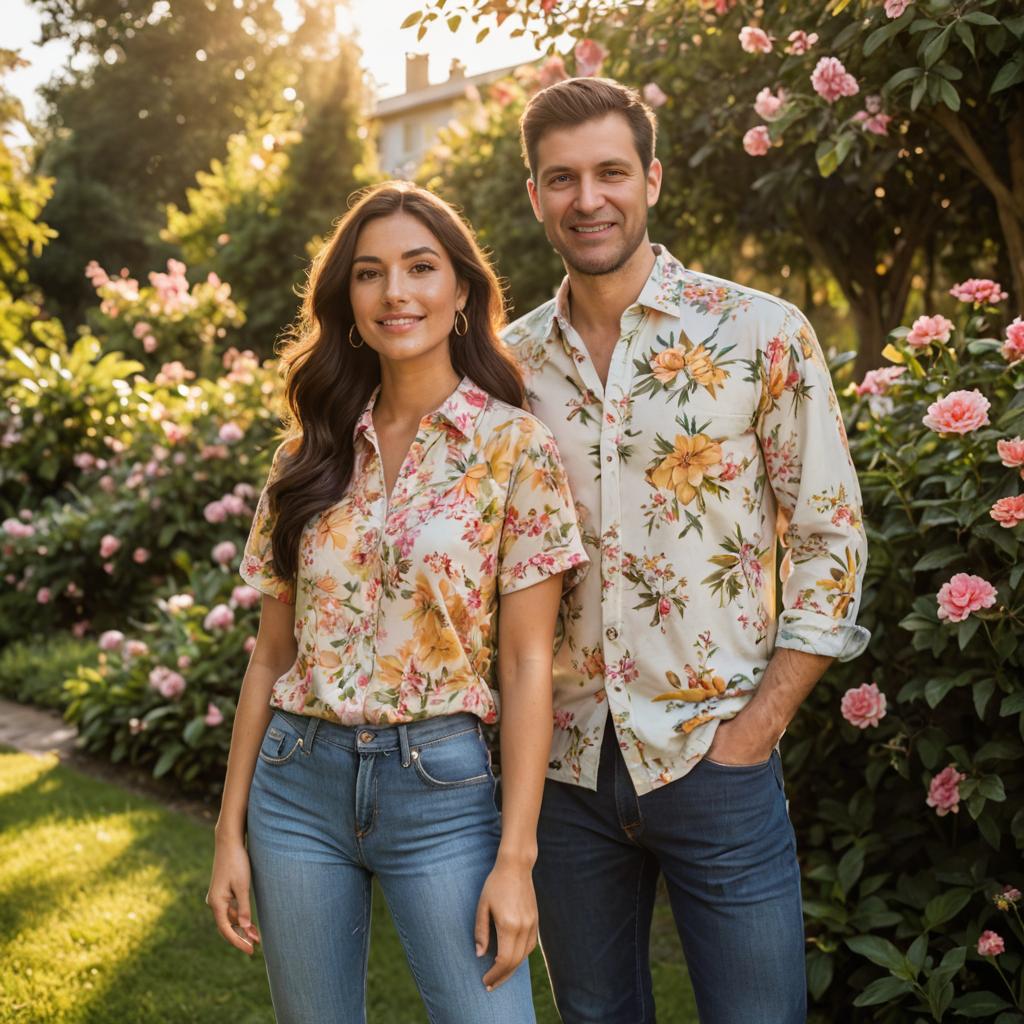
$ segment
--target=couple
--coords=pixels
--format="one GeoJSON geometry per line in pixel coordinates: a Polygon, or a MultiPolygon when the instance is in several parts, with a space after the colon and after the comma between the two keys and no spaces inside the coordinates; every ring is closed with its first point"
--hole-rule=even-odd
{"type": "Polygon", "coordinates": [[[568,272],[556,297],[503,331],[501,289],[467,227],[441,199],[403,182],[365,192],[315,261],[305,299],[305,331],[284,353],[292,432],[277,451],[242,560],[241,575],[264,595],[259,633],[238,702],[208,899],[224,939],[247,953],[261,940],[280,1024],[362,1023],[372,878],[377,877],[433,1024],[527,1024],[534,1021],[527,956],[540,936],[558,1009],[566,1024],[638,1024],[655,1020],[648,946],[657,877],[664,873],[702,1021],[712,1024],[794,1024],[805,1019],[804,945],[798,868],[776,744],[830,660],[858,655],[868,635],[854,623],[866,551],[858,488],[828,370],[808,322],[785,301],[689,270],[647,238],[647,214],[662,187],[653,114],[633,91],[607,79],[569,79],[537,93],[521,120],[531,205],[568,272]],[[500,693],[501,814],[482,726],[497,722],[500,693]],[[777,537],[783,544],[781,612],[775,595],[777,537]],[[262,938],[249,916],[250,873],[262,938]]]}

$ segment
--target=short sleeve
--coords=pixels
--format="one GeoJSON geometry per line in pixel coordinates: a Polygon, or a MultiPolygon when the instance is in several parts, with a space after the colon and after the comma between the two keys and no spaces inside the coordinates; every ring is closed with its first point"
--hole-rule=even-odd
{"type": "Polygon", "coordinates": [[[531,417],[532,428],[511,476],[499,549],[498,590],[501,595],[527,588],[552,575],[564,572],[563,592],[568,591],[585,577],[589,564],[578,525],[575,509],[566,474],[553,438],[548,430],[531,417]]]}
{"type": "Polygon", "coordinates": [[[295,604],[295,590],[294,581],[283,579],[274,573],[271,538],[276,518],[271,512],[268,491],[280,471],[284,443],[275,452],[269,475],[260,497],[243,553],[239,571],[242,578],[251,586],[265,594],[288,604],[295,604]]]}

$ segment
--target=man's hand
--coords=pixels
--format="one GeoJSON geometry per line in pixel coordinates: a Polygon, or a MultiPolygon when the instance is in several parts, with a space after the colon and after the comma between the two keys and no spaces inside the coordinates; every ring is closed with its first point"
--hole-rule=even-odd
{"type": "Polygon", "coordinates": [[[705,755],[716,763],[734,766],[754,765],[762,763],[770,757],[778,738],[772,734],[768,734],[748,717],[745,710],[734,718],[719,724],[712,744],[705,755]]]}

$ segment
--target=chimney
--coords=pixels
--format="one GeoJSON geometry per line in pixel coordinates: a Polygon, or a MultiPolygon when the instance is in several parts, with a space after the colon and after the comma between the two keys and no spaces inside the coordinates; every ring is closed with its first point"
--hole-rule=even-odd
{"type": "Polygon", "coordinates": [[[427,88],[429,84],[428,71],[429,58],[427,54],[406,53],[406,93],[411,93],[427,88]]]}
{"type": "Polygon", "coordinates": [[[449,80],[461,80],[465,78],[466,67],[463,62],[457,58],[453,58],[450,64],[449,73],[449,80]]]}

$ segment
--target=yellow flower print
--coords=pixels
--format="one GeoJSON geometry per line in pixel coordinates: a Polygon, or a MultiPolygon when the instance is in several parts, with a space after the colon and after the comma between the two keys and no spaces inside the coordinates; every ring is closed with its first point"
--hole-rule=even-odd
{"type": "Polygon", "coordinates": [[[857,570],[855,554],[850,547],[845,546],[845,566],[841,568],[837,567],[832,568],[830,572],[830,578],[818,580],[817,584],[827,590],[835,591],[832,613],[833,618],[843,618],[856,593],[857,570]]]}
{"type": "Polygon", "coordinates": [[[722,462],[722,449],[720,443],[701,433],[692,436],[676,435],[674,449],[656,468],[648,471],[648,479],[655,487],[674,491],[679,501],[684,505],[689,504],[697,496],[706,476],[712,468],[722,462]]]}
{"type": "Polygon", "coordinates": [[[671,383],[675,378],[686,366],[686,353],[684,349],[676,347],[664,350],[650,360],[650,365],[653,376],[660,382],[664,384],[671,383]]]}
{"type": "Polygon", "coordinates": [[[454,488],[456,495],[461,499],[469,497],[475,501],[478,496],[480,482],[488,475],[488,466],[484,462],[469,467],[454,488]]]}
{"type": "MultiPolygon", "coordinates": [[[[483,459],[496,483],[503,485],[508,482],[519,451],[513,447],[513,431],[502,429],[508,425],[503,424],[498,427],[483,451],[483,459]]],[[[524,420],[518,431],[518,438],[521,447],[529,444],[533,426],[532,421],[524,420]]]]}
{"type": "Polygon", "coordinates": [[[655,702],[673,701],[694,702],[701,702],[725,692],[727,684],[724,678],[717,674],[709,667],[696,670],[688,664],[683,668],[687,675],[687,687],[683,686],[679,677],[674,671],[666,671],[665,675],[672,689],[653,698],[655,702]]]}
{"type": "Polygon", "coordinates": [[[706,389],[712,397],[716,397],[716,388],[725,382],[729,375],[728,371],[715,366],[711,354],[707,351],[702,343],[686,354],[685,367],[690,377],[706,389]]]}
{"type": "Polygon", "coordinates": [[[331,510],[320,517],[316,525],[315,534],[315,545],[320,548],[330,543],[335,551],[340,552],[346,548],[350,539],[350,528],[352,524],[352,513],[351,506],[346,503],[331,510]]]}

